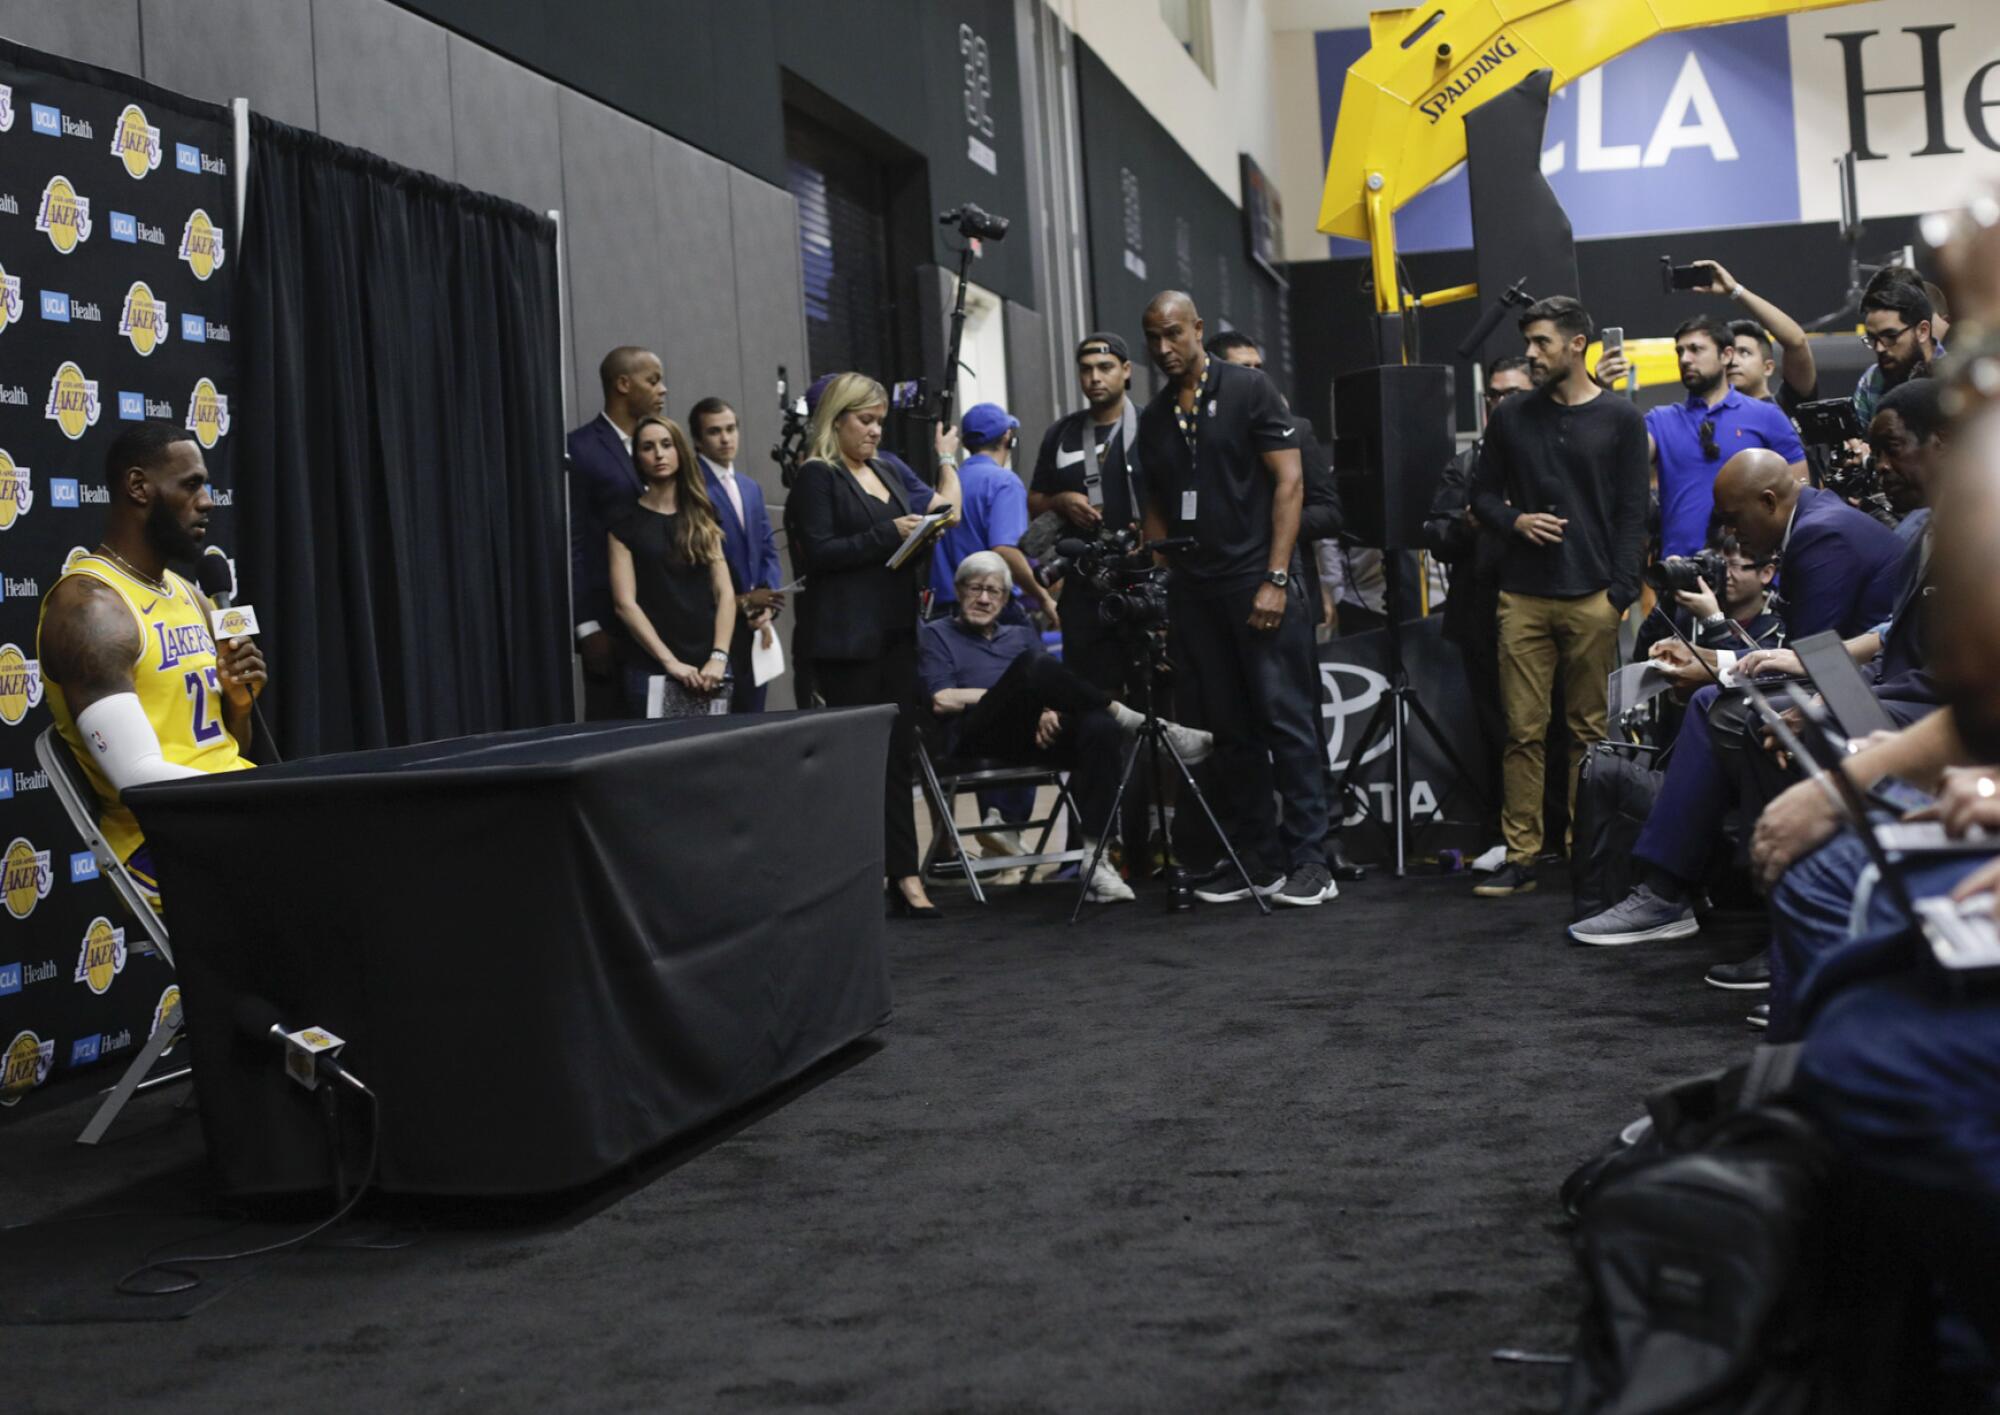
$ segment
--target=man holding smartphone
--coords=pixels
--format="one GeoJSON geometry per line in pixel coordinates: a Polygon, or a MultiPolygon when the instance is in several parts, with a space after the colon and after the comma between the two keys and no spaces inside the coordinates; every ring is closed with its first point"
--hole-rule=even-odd
{"type": "Polygon", "coordinates": [[[1535,863],[1543,844],[1544,747],[1555,680],[1561,676],[1572,746],[1567,785],[1573,816],[1577,768],[1588,745],[1606,737],[1606,680],[1616,661],[1618,626],[1625,609],[1639,596],[1648,496],[1645,422],[1626,399],[1605,396],[1585,366],[1593,321],[1579,301],[1562,295],[1537,302],[1519,317],[1533,390],[1496,406],[1482,445],[1471,504],[1481,522],[1508,537],[1499,575],[1499,676],[1507,733],[1502,765],[1505,866],[1474,889],[1479,896],[1504,897],[1536,888],[1535,863]]]}

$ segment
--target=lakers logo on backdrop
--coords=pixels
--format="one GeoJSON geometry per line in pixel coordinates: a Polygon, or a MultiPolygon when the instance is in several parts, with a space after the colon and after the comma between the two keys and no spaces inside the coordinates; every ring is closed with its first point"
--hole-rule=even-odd
{"type": "Polygon", "coordinates": [[[34,228],[47,234],[58,253],[67,255],[88,239],[92,231],[89,200],[79,195],[66,177],[57,175],[50,178],[43,192],[34,228]]]}
{"type": "Polygon", "coordinates": [[[52,379],[45,416],[57,423],[67,438],[76,440],[97,423],[101,413],[97,382],[86,378],[75,361],[65,361],[58,369],[52,379]]]}
{"type": "Polygon", "coordinates": [[[159,165],[162,153],[159,128],[148,125],[145,113],[135,104],[127,104],[114,125],[111,153],[120,158],[128,174],[135,179],[142,179],[159,165]]]}
{"type": "Polygon", "coordinates": [[[15,120],[15,112],[13,104],[13,91],[10,85],[0,84],[0,133],[11,131],[15,120]]]}
{"type": "Polygon", "coordinates": [[[0,532],[9,529],[32,509],[34,498],[30,469],[24,466],[17,466],[5,449],[0,449],[0,532]]]}
{"type": "Polygon", "coordinates": [[[124,928],[114,926],[104,916],[93,918],[85,932],[73,981],[87,986],[93,994],[101,995],[108,991],[114,979],[125,967],[127,952],[124,928]]]}
{"type": "Polygon", "coordinates": [[[212,223],[204,209],[196,208],[190,215],[184,228],[178,254],[188,265],[197,278],[206,281],[214,271],[224,264],[224,244],[221,230],[212,223]]]}
{"type": "Polygon", "coordinates": [[[142,356],[149,356],[168,333],[168,309],[164,302],[156,298],[145,281],[135,281],[127,291],[119,324],[119,333],[127,337],[134,350],[142,356]]]}
{"type": "Polygon", "coordinates": [[[15,1035],[0,1058],[0,1105],[14,1105],[24,1094],[45,1082],[52,1067],[54,1040],[43,1041],[34,1031],[22,1030],[15,1035]]]}
{"type": "Polygon", "coordinates": [[[5,271],[4,267],[0,267],[0,333],[19,320],[22,308],[22,290],[20,278],[5,271]]]}
{"type": "Polygon", "coordinates": [[[164,1025],[178,1024],[181,999],[180,991],[177,985],[169,984],[162,993],[156,1007],[151,1026],[148,1033],[149,1038],[164,1025]]]}
{"type": "Polygon", "coordinates": [[[37,851],[26,837],[15,837],[9,844],[0,865],[0,892],[4,892],[5,908],[15,919],[25,920],[31,916],[37,904],[48,895],[52,880],[49,851],[37,851]]]}
{"type": "Polygon", "coordinates": [[[28,657],[13,643],[0,644],[0,720],[10,725],[19,725],[30,710],[41,703],[43,688],[38,661],[28,657]]]}
{"type": "Polygon", "coordinates": [[[190,398],[189,409],[184,427],[191,431],[204,449],[213,449],[220,437],[230,430],[230,417],[227,398],[218,391],[210,379],[203,377],[197,381],[190,398]]]}

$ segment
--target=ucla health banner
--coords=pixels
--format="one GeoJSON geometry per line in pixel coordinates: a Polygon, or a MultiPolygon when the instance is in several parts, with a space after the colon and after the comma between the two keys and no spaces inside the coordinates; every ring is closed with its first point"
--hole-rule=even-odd
{"type": "Polygon", "coordinates": [[[233,130],[227,112],[118,75],[0,42],[0,1055],[0,1117],[35,1090],[96,1066],[107,1081],[156,1026],[174,988],[171,969],[134,949],[144,933],[121,914],[35,760],[34,739],[49,724],[36,648],[38,607],[71,556],[98,543],[108,496],[103,474],[106,452],[121,428],[146,417],[169,420],[192,431],[210,470],[218,509],[211,521],[210,545],[229,546],[234,517],[229,451],[235,371],[230,330],[234,218],[233,130]]]}
{"type": "MultiPolygon", "coordinates": [[[[1580,239],[1836,219],[1840,202],[1834,160],[1852,147],[1860,156],[1858,181],[1864,217],[1914,216],[1955,203],[2000,164],[2000,5],[1990,0],[1880,0],[1801,15],[1657,36],[1557,92],[1551,104],[1541,165],[1580,239]]],[[[1406,204],[1395,218],[1399,245],[1406,251],[1462,250],[1472,245],[1468,188],[1462,168],[1406,204]]],[[[1338,117],[1346,70],[1369,47],[1366,29],[1341,29],[1315,34],[1323,170],[1338,117]]],[[[1334,237],[1327,248],[1335,256],[1358,254],[1363,244],[1334,237]]]]}

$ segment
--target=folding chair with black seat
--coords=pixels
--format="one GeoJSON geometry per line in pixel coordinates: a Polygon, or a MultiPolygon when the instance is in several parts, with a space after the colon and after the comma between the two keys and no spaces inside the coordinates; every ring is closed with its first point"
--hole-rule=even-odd
{"type": "Polygon", "coordinates": [[[933,755],[926,733],[920,730],[917,735],[917,755],[924,791],[936,823],[921,869],[924,879],[951,879],[962,874],[977,902],[987,902],[980,875],[1021,868],[1023,887],[1031,881],[1035,869],[1043,864],[1085,863],[1089,855],[1073,837],[1069,849],[1049,853],[1047,846],[1057,822],[1071,809],[1071,796],[1060,769],[1051,764],[1019,763],[980,758],[956,758],[933,755]],[[1033,854],[970,857],[953,809],[958,796],[965,792],[1009,787],[1046,785],[1055,787],[1055,798],[1048,814],[1007,826],[1025,833],[1040,828],[1033,854]]]}
{"type": "MultiPolygon", "coordinates": [[[[130,951],[157,955],[171,967],[176,966],[164,922],[149,904],[147,895],[106,842],[98,826],[96,793],[70,749],[54,727],[48,727],[36,738],[35,753],[71,822],[94,856],[100,878],[106,882],[145,937],[144,944],[130,945],[130,951]]],[[[79,1137],[79,1144],[97,1144],[136,1092],[185,1077],[190,1069],[183,1065],[155,1077],[148,1074],[181,1036],[181,1010],[177,996],[155,1031],[102,1102],[79,1137]]]]}

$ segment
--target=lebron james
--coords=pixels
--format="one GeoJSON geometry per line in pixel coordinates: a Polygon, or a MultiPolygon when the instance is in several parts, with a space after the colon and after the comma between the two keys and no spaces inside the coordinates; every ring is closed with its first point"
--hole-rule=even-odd
{"type": "Polygon", "coordinates": [[[98,792],[104,838],[158,905],[156,884],[139,825],[120,793],[150,782],[249,768],[242,752],[252,740],[252,704],[267,678],[261,653],[251,639],[231,639],[218,649],[210,630],[213,607],[194,585],[166,567],[199,555],[213,503],[201,451],[192,434],[168,422],[147,421],[122,432],[107,454],[106,477],[110,499],[105,535],[92,554],[75,557],[44,599],[38,634],[38,653],[54,722],[98,792]]]}

